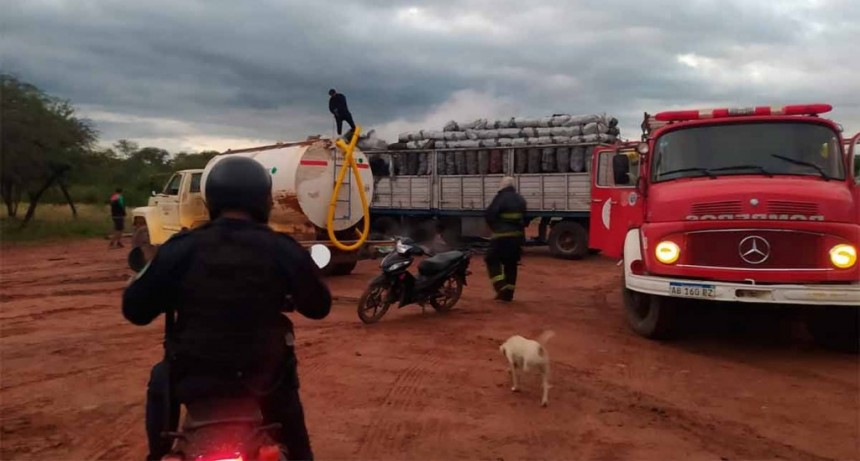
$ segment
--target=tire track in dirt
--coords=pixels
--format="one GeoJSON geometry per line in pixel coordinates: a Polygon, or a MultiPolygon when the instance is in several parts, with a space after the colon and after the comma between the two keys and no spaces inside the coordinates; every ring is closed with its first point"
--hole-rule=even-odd
{"type": "MultiPolygon", "coordinates": [[[[404,441],[413,437],[407,426],[417,425],[408,416],[404,418],[404,414],[421,410],[428,406],[420,387],[428,376],[428,372],[434,369],[441,359],[430,351],[425,351],[423,355],[414,358],[412,364],[404,369],[397,375],[391,388],[384,398],[374,417],[374,421],[367,430],[362,438],[357,454],[360,459],[372,459],[380,453],[396,453],[404,441]]],[[[438,431],[442,428],[438,424],[434,429],[438,431]]]]}
{"type": "Polygon", "coordinates": [[[716,453],[723,451],[728,447],[733,451],[731,455],[751,459],[777,458],[828,461],[834,460],[805,451],[794,446],[762,435],[749,426],[738,422],[719,418],[688,409],[680,409],[669,402],[656,396],[644,393],[598,378],[594,374],[567,363],[554,361],[553,366],[571,371],[580,377],[576,380],[576,387],[569,385],[565,386],[569,391],[607,403],[612,407],[625,408],[627,412],[633,412],[654,424],[662,426],[671,431],[681,431],[696,438],[702,446],[716,453]],[[751,440],[755,440],[755,446],[751,446],[751,440]]]}
{"type": "Polygon", "coordinates": [[[70,371],[52,374],[48,373],[40,375],[38,379],[27,380],[10,385],[6,385],[0,386],[0,390],[7,391],[13,390],[25,386],[33,385],[65,378],[85,373],[101,370],[113,368],[124,365],[139,362],[140,358],[133,358],[115,362],[105,365],[100,365],[83,368],[79,368],[70,371]]]}

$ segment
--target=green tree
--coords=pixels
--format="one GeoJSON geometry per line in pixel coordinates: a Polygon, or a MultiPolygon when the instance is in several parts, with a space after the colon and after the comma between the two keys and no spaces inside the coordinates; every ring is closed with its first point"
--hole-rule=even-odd
{"type": "Polygon", "coordinates": [[[26,193],[29,200],[29,206],[24,221],[24,225],[32,218],[40,199],[49,188],[58,186],[75,213],[74,203],[68,192],[68,177],[73,165],[84,157],[97,138],[97,132],[88,121],[78,118],[73,107],[69,102],[48,95],[36,87],[7,74],[0,74],[0,151],[3,155],[0,173],[0,193],[6,205],[9,216],[16,217],[22,194],[26,193]]]}

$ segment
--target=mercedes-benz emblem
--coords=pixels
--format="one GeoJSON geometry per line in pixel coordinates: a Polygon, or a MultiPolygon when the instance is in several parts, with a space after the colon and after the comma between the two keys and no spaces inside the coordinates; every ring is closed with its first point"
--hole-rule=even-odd
{"type": "Polygon", "coordinates": [[[739,256],[746,262],[753,265],[761,264],[769,258],[771,249],[769,242],[765,238],[755,235],[751,235],[741,240],[738,246],[739,256]]]}

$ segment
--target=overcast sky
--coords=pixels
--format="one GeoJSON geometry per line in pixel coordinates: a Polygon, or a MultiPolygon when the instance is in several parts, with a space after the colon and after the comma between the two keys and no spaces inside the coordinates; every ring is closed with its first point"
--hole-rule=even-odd
{"type": "Polygon", "coordinates": [[[333,132],[333,120],[327,109],[329,87],[345,93],[356,121],[394,143],[397,133],[409,129],[440,129],[447,120],[548,115],[555,113],[608,113],[621,120],[622,137],[638,138],[642,113],[668,109],[829,102],[836,108],[829,116],[844,125],[846,131],[860,132],[860,1],[856,0],[517,0],[427,0],[412,3],[389,0],[309,1],[167,0],[0,0],[0,67],[75,104],[83,115],[95,121],[104,145],[123,138],[173,151],[234,148],[333,132]]]}

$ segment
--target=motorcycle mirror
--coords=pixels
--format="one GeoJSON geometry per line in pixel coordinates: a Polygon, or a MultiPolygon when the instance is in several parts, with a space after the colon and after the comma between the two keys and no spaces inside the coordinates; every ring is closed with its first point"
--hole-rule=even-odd
{"type": "Polygon", "coordinates": [[[317,266],[321,269],[327,266],[331,260],[331,253],[330,249],[326,246],[321,244],[314,244],[310,249],[311,257],[314,261],[317,266]]]}

